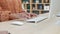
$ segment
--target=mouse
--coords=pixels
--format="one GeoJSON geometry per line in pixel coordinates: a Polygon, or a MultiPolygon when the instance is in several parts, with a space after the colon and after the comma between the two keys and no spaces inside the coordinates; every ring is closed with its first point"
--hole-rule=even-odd
{"type": "Polygon", "coordinates": [[[12,21],[11,24],[14,25],[19,25],[20,26],[24,24],[23,22],[19,21],[12,21]]]}

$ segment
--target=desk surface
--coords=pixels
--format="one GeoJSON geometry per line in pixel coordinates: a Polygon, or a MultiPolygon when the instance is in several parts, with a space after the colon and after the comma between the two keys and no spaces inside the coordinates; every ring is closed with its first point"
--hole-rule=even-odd
{"type": "Polygon", "coordinates": [[[42,21],[39,23],[25,23],[25,24],[21,26],[11,25],[10,22],[2,23],[0,23],[0,31],[4,30],[2,31],[6,30],[12,34],[60,34],[60,26],[56,24],[55,23],[60,20],[60,18],[56,18],[58,17],[51,19],[47,19],[43,21],[42,21]]]}

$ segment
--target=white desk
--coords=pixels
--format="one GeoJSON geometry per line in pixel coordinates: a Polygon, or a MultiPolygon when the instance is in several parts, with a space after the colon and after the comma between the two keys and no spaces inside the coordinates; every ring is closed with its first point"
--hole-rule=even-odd
{"type": "Polygon", "coordinates": [[[6,30],[10,32],[12,34],[60,34],[60,26],[56,25],[55,22],[59,20],[60,20],[60,18],[56,18],[58,17],[51,19],[47,19],[41,22],[34,24],[36,23],[25,23],[25,24],[21,26],[11,25],[10,22],[2,23],[0,23],[0,30],[6,30]]]}

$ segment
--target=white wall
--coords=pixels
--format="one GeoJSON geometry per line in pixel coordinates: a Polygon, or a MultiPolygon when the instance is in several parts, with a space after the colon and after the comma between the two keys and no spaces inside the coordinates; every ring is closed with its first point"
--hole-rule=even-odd
{"type": "Polygon", "coordinates": [[[51,0],[50,7],[50,12],[49,16],[50,18],[54,18],[57,13],[60,13],[60,0],[51,0]]]}

